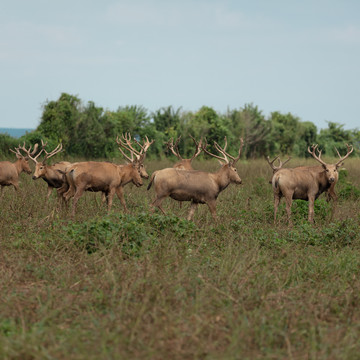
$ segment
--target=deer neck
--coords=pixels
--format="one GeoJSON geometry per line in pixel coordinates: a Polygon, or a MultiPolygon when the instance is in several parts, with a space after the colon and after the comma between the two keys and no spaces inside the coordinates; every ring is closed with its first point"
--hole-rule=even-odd
{"type": "Polygon", "coordinates": [[[16,163],[13,163],[16,169],[18,175],[23,171],[24,171],[22,164],[22,159],[18,159],[14,162],[16,163]]]}
{"type": "Polygon", "coordinates": [[[214,172],[216,182],[219,188],[219,192],[223,190],[230,184],[230,180],[228,174],[228,165],[223,165],[215,174],[214,172]]]}
{"type": "Polygon", "coordinates": [[[120,178],[121,178],[120,184],[123,186],[131,182],[132,180],[131,176],[132,164],[128,164],[124,166],[123,171],[119,169],[120,178]]]}

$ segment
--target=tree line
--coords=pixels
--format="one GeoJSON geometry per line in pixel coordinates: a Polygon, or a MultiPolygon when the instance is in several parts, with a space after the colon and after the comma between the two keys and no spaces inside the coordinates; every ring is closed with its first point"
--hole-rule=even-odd
{"type": "Polygon", "coordinates": [[[61,142],[67,155],[93,159],[116,158],[119,154],[115,140],[117,135],[127,132],[139,138],[147,137],[156,141],[149,150],[148,157],[160,158],[166,155],[165,143],[171,138],[177,139],[180,135],[179,151],[184,157],[192,155],[195,148],[189,134],[198,139],[206,137],[210,150],[214,141],[221,143],[226,135],[229,145],[228,152],[236,152],[241,136],[244,140],[243,158],[253,158],[283,154],[299,157],[309,157],[307,150],[308,146],[317,143],[322,151],[329,156],[337,156],[335,146],[342,153],[346,152],[346,143],[352,143],[356,154],[360,147],[360,129],[345,130],[343,125],[333,122],[328,122],[328,128],[319,130],[312,122],[304,121],[290,113],[284,114],[274,110],[267,118],[255,104],[246,104],[238,109],[229,109],[224,113],[219,113],[210,107],[204,106],[195,112],[175,109],[171,106],[162,108],[154,112],[150,112],[142,106],[120,106],[115,112],[97,106],[91,100],[85,104],[76,96],[62,92],[58,100],[47,101],[44,105],[40,123],[36,129],[17,139],[5,134],[0,134],[0,155],[9,154],[9,147],[13,147],[24,141],[28,144],[41,143],[41,139],[48,142],[48,147],[52,148],[61,142]]]}

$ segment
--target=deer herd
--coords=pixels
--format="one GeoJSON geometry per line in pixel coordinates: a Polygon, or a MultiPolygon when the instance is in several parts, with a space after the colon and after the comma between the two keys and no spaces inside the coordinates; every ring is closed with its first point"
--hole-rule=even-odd
{"type": "MultiPolygon", "coordinates": [[[[67,205],[72,197],[72,216],[75,216],[78,201],[85,191],[101,192],[103,201],[107,203],[107,210],[111,210],[114,194],[118,197],[125,211],[127,211],[126,203],[124,197],[124,186],[129,183],[133,183],[137,187],[143,186],[143,179],[149,178],[144,165],[146,154],[154,140],[150,141],[146,135],[142,142],[127,133],[116,139],[119,150],[126,160],[127,164],[119,165],[109,162],[88,161],[71,163],[66,161],[58,162],[52,165],[47,165],[47,160],[63,150],[62,144],[57,145],[51,152],[46,151],[47,143],[41,142],[41,150],[38,144],[28,148],[24,145],[9,149],[16,155],[17,159],[14,163],[7,161],[0,161],[0,198],[3,198],[3,187],[13,185],[15,190],[19,190],[19,176],[21,172],[32,173],[29,163],[30,159],[35,165],[33,180],[41,178],[48,184],[47,201],[55,188],[58,198],[67,205]],[[42,160],[38,159],[43,155],[42,160]]],[[[178,147],[181,137],[174,142],[172,138],[166,143],[167,147],[179,160],[173,167],[154,171],[150,178],[147,190],[153,186],[155,193],[155,198],[149,207],[152,212],[157,208],[165,215],[162,205],[163,200],[169,197],[180,202],[187,201],[191,202],[190,208],[187,219],[191,221],[198,204],[207,204],[212,216],[216,221],[216,201],[219,194],[231,184],[241,184],[242,182],[235,166],[240,157],[244,143],[241,137],[237,156],[232,156],[226,151],[227,141],[225,136],[223,148],[215,141],[213,147],[218,154],[214,154],[208,150],[208,145],[206,139],[198,142],[191,136],[195,146],[194,155],[188,159],[181,157],[178,147]],[[219,160],[221,167],[215,172],[193,170],[192,161],[199,156],[202,152],[219,160]]],[[[267,156],[267,161],[273,172],[271,181],[274,197],[274,223],[276,223],[277,212],[281,198],[285,197],[287,220],[291,225],[291,207],[293,199],[300,199],[308,201],[308,221],[314,223],[314,201],[325,191],[328,201],[332,199],[336,205],[337,196],[334,190],[338,177],[338,170],[345,160],[353,151],[353,146],[347,145],[347,153],[343,157],[336,149],[339,159],[335,164],[327,164],[321,158],[321,152],[316,144],[307,148],[311,156],[321,165],[315,166],[301,166],[293,168],[283,168],[290,158],[283,163],[278,156],[272,160],[267,156]],[[277,159],[279,163],[278,167],[274,165],[277,159]]]]}

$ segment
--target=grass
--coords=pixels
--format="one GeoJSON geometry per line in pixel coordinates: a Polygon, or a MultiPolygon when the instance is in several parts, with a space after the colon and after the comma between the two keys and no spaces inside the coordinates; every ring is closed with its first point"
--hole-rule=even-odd
{"type": "MultiPolygon", "coordinates": [[[[332,207],[322,197],[316,201],[315,226],[307,223],[307,202],[298,201],[293,204],[294,227],[281,224],[273,226],[273,202],[271,186],[267,183],[272,173],[265,160],[239,162],[238,169],[243,181],[243,186],[231,186],[219,195],[217,208],[220,221],[215,225],[206,206],[199,206],[192,223],[185,220],[188,204],[181,207],[172,199],[164,202],[168,216],[148,213],[148,206],[154,196],[153,190],[128,186],[125,190],[129,213],[124,215],[120,202],[115,198],[111,214],[107,214],[98,194],[87,193],[79,202],[77,218],[73,220],[65,210],[58,207],[55,196],[45,205],[46,185],[42,180],[33,181],[29,175],[21,175],[21,191],[17,195],[12,188],[5,189],[0,209],[0,359],[325,359],[356,359],[360,350],[358,338],[360,334],[360,215],[360,159],[349,159],[337,185],[339,200],[336,212],[330,222],[332,207]]],[[[146,165],[149,172],[171,165],[167,160],[146,165]]],[[[195,162],[194,167],[215,170],[218,164],[211,162],[195,162]]],[[[280,220],[285,221],[284,203],[279,210],[280,220]]]]}

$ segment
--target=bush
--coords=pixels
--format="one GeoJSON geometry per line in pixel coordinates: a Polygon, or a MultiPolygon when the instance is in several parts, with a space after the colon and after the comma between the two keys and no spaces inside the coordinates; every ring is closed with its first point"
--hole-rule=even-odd
{"type": "Polygon", "coordinates": [[[101,218],[96,218],[83,223],[70,222],[64,229],[68,240],[73,242],[77,248],[84,249],[90,254],[97,251],[102,248],[108,249],[115,245],[122,244],[121,247],[123,253],[129,256],[138,256],[145,242],[153,242],[160,236],[173,236],[182,238],[186,236],[190,236],[194,231],[195,227],[194,223],[188,221],[174,216],[152,215],[143,213],[136,216],[128,214],[114,214],[101,218]]]}

